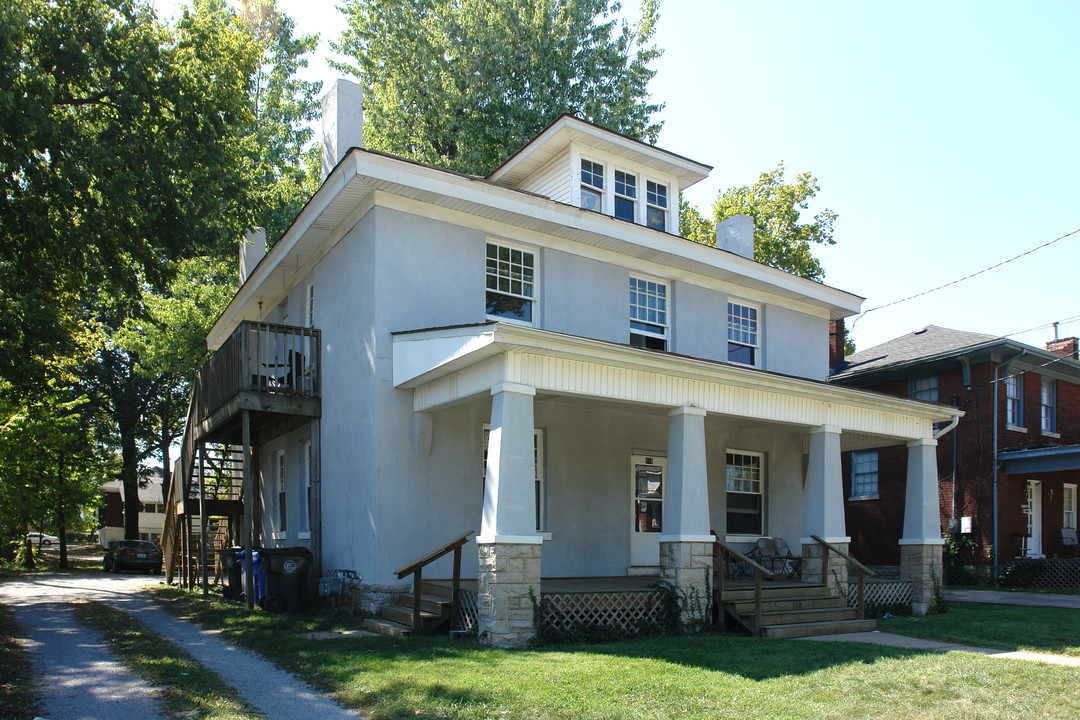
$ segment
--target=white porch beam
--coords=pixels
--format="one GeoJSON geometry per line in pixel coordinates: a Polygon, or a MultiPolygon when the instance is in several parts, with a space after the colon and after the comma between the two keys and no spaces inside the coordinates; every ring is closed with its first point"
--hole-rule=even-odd
{"type": "Polygon", "coordinates": [[[704,421],[707,411],[691,406],[681,406],[670,411],[666,487],[663,508],[663,532],[659,542],[714,542],[709,530],[708,477],[706,463],[705,430],[704,421]]]}
{"type": "Polygon", "coordinates": [[[936,440],[930,439],[922,439],[907,443],[908,455],[903,534],[900,545],[935,545],[945,543],[941,537],[936,440]]]}
{"type": "Polygon", "coordinates": [[[806,480],[806,513],[805,536],[802,541],[804,545],[813,543],[811,536],[816,535],[831,543],[848,543],[851,539],[846,535],[841,460],[841,428],[827,425],[816,428],[810,434],[810,449],[806,480]]]}
{"type": "Polygon", "coordinates": [[[477,540],[478,544],[495,543],[540,544],[541,538],[536,532],[534,434],[534,415],[533,402],[536,391],[534,387],[513,383],[500,383],[491,388],[492,404],[481,533],[477,540]]]}

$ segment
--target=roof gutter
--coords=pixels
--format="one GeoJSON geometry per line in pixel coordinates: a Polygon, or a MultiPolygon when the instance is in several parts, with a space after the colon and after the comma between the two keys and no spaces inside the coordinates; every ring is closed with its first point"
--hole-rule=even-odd
{"type": "Polygon", "coordinates": [[[999,454],[999,424],[998,405],[1000,372],[1002,368],[1007,366],[1027,353],[1027,349],[1021,349],[1018,353],[998,363],[994,370],[993,391],[993,509],[993,579],[996,584],[998,578],[999,562],[998,558],[1000,553],[998,530],[999,521],[998,500],[998,482],[1000,465],[999,454]]]}

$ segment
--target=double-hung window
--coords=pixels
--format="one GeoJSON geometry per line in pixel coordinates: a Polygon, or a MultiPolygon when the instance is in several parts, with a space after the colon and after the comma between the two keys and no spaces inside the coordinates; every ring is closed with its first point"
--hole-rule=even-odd
{"type": "Polygon", "coordinates": [[[287,529],[287,473],[286,454],[284,449],[277,452],[277,480],[278,502],[278,531],[284,533],[287,529]]]}
{"type": "Polygon", "coordinates": [[[627,172],[616,170],[614,174],[614,217],[634,223],[637,193],[636,176],[627,172]]]}
{"type": "Polygon", "coordinates": [[[533,252],[501,244],[488,242],[487,246],[486,259],[486,314],[490,317],[508,319],[528,323],[532,323],[535,285],[535,256],[533,252]]]}
{"type": "Polygon", "coordinates": [[[1064,509],[1062,527],[1065,528],[1077,529],[1077,485],[1073,484],[1064,484],[1063,487],[1062,497],[1064,509]]]}
{"type": "Polygon", "coordinates": [[[299,526],[301,533],[310,533],[311,484],[312,474],[312,445],[311,441],[302,442],[301,470],[302,476],[301,480],[300,509],[298,513],[299,519],[299,526]]]}
{"type": "Polygon", "coordinates": [[[309,283],[306,288],[306,307],[307,327],[314,327],[315,289],[314,283],[309,283]]]}
{"type": "Polygon", "coordinates": [[[729,302],[727,306],[728,358],[730,362],[748,365],[756,365],[758,358],[759,337],[758,326],[758,309],[752,306],[729,302]]]}
{"type": "Polygon", "coordinates": [[[763,499],[764,489],[763,466],[763,454],[740,451],[726,453],[726,474],[727,526],[726,530],[728,534],[757,536],[763,534],[763,499]]]}
{"type": "Polygon", "coordinates": [[[1049,378],[1043,378],[1041,390],[1041,429],[1043,433],[1057,433],[1056,418],[1056,380],[1049,378]]]}
{"type": "Polygon", "coordinates": [[[909,395],[911,398],[930,402],[938,402],[939,395],[938,386],[938,378],[936,375],[912,379],[909,386],[909,395]]]}
{"type": "Polygon", "coordinates": [[[667,350],[667,289],[664,283],[653,280],[631,276],[629,280],[630,314],[630,345],[658,350],[667,350]]]}
{"type": "Polygon", "coordinates": [[[1022,404],[1022,376],[1018,375],[1008,375],[1004,379],[1006,402],[1006,423],[1011,426],[1018,427],[1023,427],[1022,404]]]}
{"type": "Polygon", "coordinates": [[[646,225],[651,228],[661,230],[667,230],[667,214],[668,202],[666,185],[661,184],[651,181],[646,182],[646,202],[647,206],[646,215],[646,225]]]}
{"type": "Polygon", "coordinates": [[[852,453],[852,482],[851,499],[866,499],[878,496],[878,453],[875,449],[870,451],[856,451],[852,453]]]}
{"type": "Polygon", "coordinates": [[[581,169],[580,206],[585,209],[597,211],[601,211],[603,206],[604,178],[604,168],[603,164],[585,159],[581,159],[581,169]]]}

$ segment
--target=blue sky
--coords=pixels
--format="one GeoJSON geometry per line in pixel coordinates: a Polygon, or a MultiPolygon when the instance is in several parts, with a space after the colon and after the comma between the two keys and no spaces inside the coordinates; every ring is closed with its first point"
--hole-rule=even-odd
{"type": "MultiPolygon", "coordinates": [[[[666,50],[651,88],[655,100],[666,103],[659,146],[715,167],[709,179],[688,191],[687,198],[707,215],[720,189],[751,182],[783,160],[791,177],[809,169],[820,182],[817,210],[827,206],[839,214],[834,246],[818,249],[828,284],[865,297],[864,310],[905,298],[986,268],[1080,228],[1080,2],[785,2],[706,0],[662,0],[656,43],[666,50]]],[[[1080,262],[1080,233],[997,269],[917,299],[864,314],[853,327],[859,350],[931,324],[1010,337],[1039,347],[1054,334],[1049,323],[1061,320],[1060,335],[1080,335],[1080,295],[1075,278],[1080,262]]],[[[323,54],[344,25],[331,0],[279,0],[279,8],[296,18],[300,33],[320,33],[323,54]]],[[[337,77],[317,58],[309,77],[329,81],[337,77]]],[[[170,17],[178,0],[156,0],[161,15],[170,17]]],[[[623,2],[633,15],[636,1],[623,2]]]]}

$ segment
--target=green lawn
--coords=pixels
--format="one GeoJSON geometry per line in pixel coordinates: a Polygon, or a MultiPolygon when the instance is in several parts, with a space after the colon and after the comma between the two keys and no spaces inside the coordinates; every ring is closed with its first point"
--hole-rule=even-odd
{"type": "Polygon", "coordinates": [[[999,605],[949,602],[945,613],[920,617],[897,617],[877,621],[880,630],[917,637],[977,646],[1013,650],[1024,650],[1080,657],[1080,611],[1075,609],[1026,607],[999,605]]]}
{"type": "Polygon", "coordinates": [[[263,653],[284,667],[374,718],[736,718],[750,720],[760,718],[1080,718],[1080,686],[1075,669],[958,653],[936,654],[863,644],[765,640],[725,634],[659,638],[581,646],[542,647],[525,651],[493,650],[462,639],[364,637],[317,641],[306,636],[307,631],[355,622],[315,616],[274,617],[168,590],[159,596],[175,610],[209,626],[222,628],[229,638],[263,653]]]}

